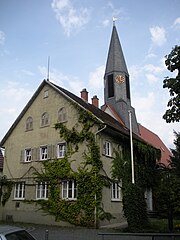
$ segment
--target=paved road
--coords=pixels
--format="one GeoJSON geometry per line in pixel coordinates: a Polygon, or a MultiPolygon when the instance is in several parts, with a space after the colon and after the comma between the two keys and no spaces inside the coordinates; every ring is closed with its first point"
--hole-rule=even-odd
{"type": "Polygon", "coordinates": [[[34,228],[26,229],[38,240],[99,240],[103,239],[99,236],[98,235],[99,230],[95,229],[76,228],[68,228],[58,227],[40,226],[35,226],[34,228]],[[48,229],[48,235],[47,233],[46,229],[47,231],[48,229]]]}

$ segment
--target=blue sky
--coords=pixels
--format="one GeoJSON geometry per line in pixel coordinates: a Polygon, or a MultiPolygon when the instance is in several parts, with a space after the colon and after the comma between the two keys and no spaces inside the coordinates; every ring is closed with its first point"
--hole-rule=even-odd
{"type": "Polygon", "coordinates": [[[158,134],[168,147],[174,147],[173,142],[174,137],[173,130],[180,131],[180,123],[168,124],[162,119],[169,97],[168,91],[162,87],[164,77],[171,76],[164,64],[164,56],[170,53],[172,47],[180,44],[180,0],[153,0],[149,1],[139,0],[106,0],[15,0],[0,0],[0,100],[1,104],[0,117],[0,138],[1,140],[42,81],[47,77],[47,60],[50,55],[50,80],[80,96],[79,92],[85,87],[88,91],[90,100],[93,95],[99,96],[101,106],[103,102],[103,77],[112,29],[112,16],[117,17],[116,25],[130,76],[132,106],[135,108],[138,122],[158,134]]]}

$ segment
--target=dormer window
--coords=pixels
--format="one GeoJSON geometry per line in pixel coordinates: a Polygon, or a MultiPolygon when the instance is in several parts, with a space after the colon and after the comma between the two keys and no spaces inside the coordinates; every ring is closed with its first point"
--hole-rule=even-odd
{"type": "Polygon", "coordinates": [[[33,121],[32,117],[28,117],[26,121],[26,131],[32,130],[33,128],[33,121]]]}
{"type": "Polygon", "coordinates": [[[46,112],[42,114],[41,119],[41,127],[48,126],[49,124],[49,114],[46,112]]]}
{"type": "Polygon", "coordinates": [[[58,121],[61,122],[65,122],[67,119],[66,109],[63,107],[59,109],[58,114],[58,121]]]}

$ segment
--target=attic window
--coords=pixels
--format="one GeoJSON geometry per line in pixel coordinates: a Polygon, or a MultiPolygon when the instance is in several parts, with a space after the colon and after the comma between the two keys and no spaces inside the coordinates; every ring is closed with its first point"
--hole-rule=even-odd
{"type": "Polygon", "coordinates": [[[28,117],[26,121],[26,131],[29,131],[33,129],[33,118],[32,117],[28,117]]]}
{"type": "Polygon", "coordinates": [[[111,98],[109,97],[114,97],[114,85],[113,78],[113,74],[112,74],[110,75],[109,75],[107,80],[108,86],[108,97],[111,98]]]}
{"type": "Polygon", "coordinates": [[[46,112],[42,114],[41,119],[41,127],[48,126],[49,124],[49,114],[46,112]]]}
{"type": "Polygon", "coordinates": [[[44,93],[44,98],[48,98],[48,90],[45,90],[44,93]]]}

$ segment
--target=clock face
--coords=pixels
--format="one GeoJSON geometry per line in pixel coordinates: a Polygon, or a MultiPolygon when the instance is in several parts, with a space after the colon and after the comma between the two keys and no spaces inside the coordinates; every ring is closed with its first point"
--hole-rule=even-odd
{"type": "Polygon", "coordinates": [[[117,75],[115,78],[116,82],[119,84],[124,83],[125,79],[125,77],[121,75],[117,75]]]}

